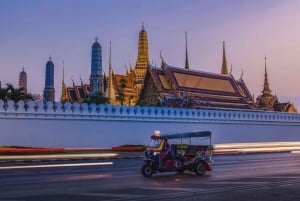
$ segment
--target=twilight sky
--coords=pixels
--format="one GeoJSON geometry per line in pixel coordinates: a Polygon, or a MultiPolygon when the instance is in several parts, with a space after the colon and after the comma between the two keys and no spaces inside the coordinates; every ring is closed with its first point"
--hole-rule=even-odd
{"type": "Polygon", "coordinates": [[[0,79],[3,85],[8,82],[17,86],[19,74],[23,66],[27,72],[29,92],[42,94],[45,76],[45,65],[50,55],[55,65],[55,78],[56,100],[59,100],[61,93],[62,67],[63,59],[65,64],[65,80],[67,85],[72,85],[72,79],[79,84],[81,76],[84,82],[89,83],[91,59],[91,48],[96,36],[102,47],[103,69],[108,74],[108,65],[109,41],[112,40],[112,60],[113,68],[116,73],[125,73],[125,65],[129,66],[129,60],[133,66],[137,58],[138,35],[143,21],[148,34],[150,61],[159,65],[161,61],[159,55],[161,50],[166,63],[176,66],[184,66],[185,46],[185,29],[188,33],[188,43],[190,69],[219,73],[221,68],[222,58],[222,41],[226,41],[226,55],[229,68],[232,63],[234,77],[238,79],[243,69],[243,78],[247,84],[250,91],[257,97],[261,92],[263,86],[264,72],[264,59],[266,55],[270,87],[273,92],[283,101],[289,100],[295,103],[300,111],[300,97],[298,88],[300,84],[300,0],[170,0],[25,0],[0,0],[0,79]]]}

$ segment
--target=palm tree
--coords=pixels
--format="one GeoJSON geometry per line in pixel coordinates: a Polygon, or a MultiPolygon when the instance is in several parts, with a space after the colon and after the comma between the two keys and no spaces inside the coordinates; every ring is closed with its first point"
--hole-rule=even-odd
{"type": "Polygon", "coordinates": [[[26,90],[23,88],[15,88],[12,84],[8,83],[6,84],[6,88],[1,88],[0,91],[0,99],[5,100],[3,101],[12,100],[15,102],[19,102],[17,101],[22,100],[26,101],[29,100],[33,100],[33,98],[31,94],[26,93],[26,90]]]}
{"type": "Polygon", "coordinates": [[[0,99],[5,101],[7,97],[7,89],[5,88],[0,88],[0,99]]]}

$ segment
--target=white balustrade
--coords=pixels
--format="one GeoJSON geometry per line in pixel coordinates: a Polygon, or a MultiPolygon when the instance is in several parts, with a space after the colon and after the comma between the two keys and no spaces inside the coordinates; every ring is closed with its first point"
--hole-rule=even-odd
{"type": "Polygon", "coordinates": [[[81,103],[83,104],[75,103],[72,104],[68,102],[64,103],[56,102],[36,102],[30,101],[26,102],[22,101],[15,102],[11,100],[5,102],[0,99],[0,113],[3,115],[13,114],[17,116],[23,115],[30,116],[34,115],[37,119],[41,113],[41,119],[48,115],[55,115],[55,118],[60,118],[64,117],[73,118],[71,117],[77,118],[76,115],[80,115],[81,118],[110,118],[115,119],[119,118],[126,119],[156,120],[163,121],[179,120],[194,121],[229,122],[235,122],[239,121],[248,123],[252,122],[261,123],[295,123],[300,124],[300,115],[287,113],[257,110],[243,110],[233,109],[211,108],[194,109],[176,108],[172,108],[145,106],[122,106],[106,104],[98,104],[100,105],[81,103]]]}

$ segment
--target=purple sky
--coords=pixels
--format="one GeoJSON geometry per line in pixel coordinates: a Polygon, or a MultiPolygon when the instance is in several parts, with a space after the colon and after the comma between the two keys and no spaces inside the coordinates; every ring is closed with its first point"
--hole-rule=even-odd
{"type": "Polygon", "coordinates": [[[55,78],[56,100],[59,100],[61,93],[62,67],[63,59],[65,64],[65,78],[67,85],[72,85],[71,77],[76,83],[80,83],[80,75],[87,84],[90,73],[91,47],[97,35],[102,46],[103,70],[108,74],[108,65],[109,41],[112,40],[112,62],[114,71],[118,73],[125,73],[125,64],[131,63],[135,64],[137,55],[138,35],[143,20],[148,35],[150,56],[151,63],[161,64],[159,53],[161,50],[166,63],[176,66],[184,66],[185,46],[184,31],[188,31],[188,43],[190,69],[219,73],[221,68],[222,58],[222,41],[226,41],[226,50],[228,66],[233,65],[233,75],[238,79],[243,68],[244,73],[243,77],[250,90],[256,97],[260,94],[263,86],[264,70],[264,57],[267,56],[267,65],[271,90],[283,101],[292,100],[300,110],[300,97],[298,88],[300,84],[300,0],[166,0],[31,0],[0,0],[0,79],[3,85],[8,82],[17,86],[19,73],[24,66],[28,77],[28,92],[42,94],[45,76],[45,65],[50,55],[55,65],[55,78]]]}

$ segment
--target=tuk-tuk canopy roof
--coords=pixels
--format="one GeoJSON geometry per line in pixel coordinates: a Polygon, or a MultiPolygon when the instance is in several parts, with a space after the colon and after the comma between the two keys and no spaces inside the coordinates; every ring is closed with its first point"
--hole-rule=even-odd
{"type": "Polygon", "coordinates": [[[164,139],[171,139],[184,138],[201,137],[211,137],[211,132],[209,131],[197,131],[195,132],[190,132],[180,133],[168,134],[160,136],[159,138],[164,139]]]}

